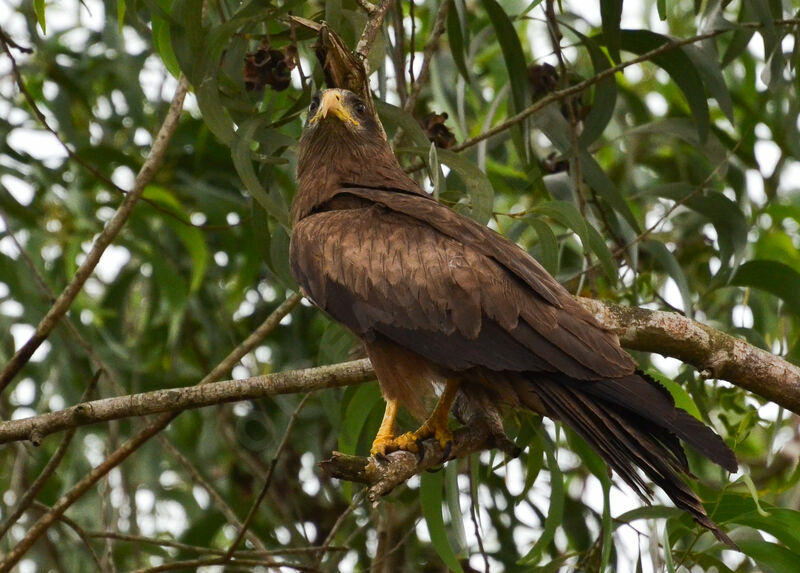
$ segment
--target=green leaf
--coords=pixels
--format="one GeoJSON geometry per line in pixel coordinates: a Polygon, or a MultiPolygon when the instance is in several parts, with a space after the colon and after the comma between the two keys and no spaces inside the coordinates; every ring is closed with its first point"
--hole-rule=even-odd
{"type": "Polygon", "coordinates": [[[505,10],[494,0],[481,0],[495,31],[496,39],[500,46],[508,73],[508,79],[511,85],[512,97],[516,113],[522,111],[528,103],[528,81],[526,59],[517,33],[505,10]]]}
{"type": "Polygon", "coordinates": [[[382,400],[380,390],[377,384],[366,384],[358,387],[346,407],[338,443],[338,449],[345,454],[355,455],[360,438],[365,428],[366,423],[372,411],[382,400]]]}
{"type": "Polygon", "coordinates": [[[589,243],[588,245],[592,252],[597,256],[606,275],[612,285],[616,284],[618,277],[617,266],[610,251],[606,242],[598,231],[591,224],[587,223],[587,235],[589,243]]]}
{"type": "Polygon", "coordinates": [[[435,143],[431,142],[429,149],[428,164],[431,167],[429,172],[433,187],[433,196],[438,202],[440,194],[440,187],[444,180],[444,178],[438,158],[437,149],[435,143]]]}
{"type": "Polygon", "coordinates": [[[600,2],[600,6],[603,34],[606,40],[606,44],[611,58],[617,64],[621,62],[620,49],[621,44],[620,27],[622,12],[623,0],[605,0],[600,2]]]}
{"type": "Polygon", "coordinates": [[[39,25],[43,33],[46,34],[46,26],[45,13],[46,5],[45,0],[34,0],[34,12],[36,16],[39,25]]]}
{"type": "Polygon", "coordinates": [[[172,44],[170,26],[169,21],[153,15],[152,20],[153,41],[155,49],[165,66],[172,76],[176,78],[180,76],[181,70],[175,53],[172,44]]]}
{"type": "Polygon", "coordinates": [[[676,407],[683,409],[697,419],[702,419],[702,415],[688,392],[679,384],[666,376],[661,372],[655,369],[650,368],[645,372],[657,381],[669,391],[675,403],[676,407]]]}
{"type": "Polygon", "coordinates": [[[754,260],[742,264],[730,281],[729,285],[757,288],[766,291],[783,300],[790,312],[800,317],[800,274],[789,266],[779,262],[764,260],[754,260]]]}
{"type": "Polygon", "coordinates": [[[800,571],[800,554],[797,553],[777,544],[761,540],[751,540],[739,540],[737,543],[743,553],[755,560],[757,564],[770,570],[775,573],[781,573],[795,571],[800,571]]]}
{"type": "Polygon", "coordinates": [[[263,124],[269,120],[269,115],[257,115],[244,122],[237,131],[231,145],[231,154],[235,168],[246,188],[253,198],[260,203],[262,207],[284,227],[289,228],[289,220],[288,209],[283,205],[279,203],[268,193],[259,180],[252,163],[250,146],[255,133],[263,124]]]}
{"type": "Polygon", "coordinates": [[[454,6],[447,12],[446,27],[451,55],[458,71],[469,85],[471,81],[466,63],[465,38],[465,33],[468,29],[462,30],[461,22],[462,14],[465,9],[463,0],[454,0],[454,6]]]}
{"type": "Polygon", "coordinates": [[[553,219],[565,227],[574,231],[580,239],[584,250],[588,250],[589,244],[587,225],[577,208],[573,204],[566,201],[551,201],[536,206],[530,211],[534,214],[544,215],[553,219]]]}
{"type": "Polygon", "coordinates": [[[534,545],[525,556],[518,561],[522,565],[528,565],[536,562],[547,546],[551,543],[557,529],[561,524],[563,519],[564,499],[565,494],[564,487],[564,479],[556,458],[554,445],[548,436],[543,435],[544,449],[550,474],[551,491],[550,496],[550,508],[544,524],[543,531],[534,545]]]}
{"type": "Polygon", "coordinates": [[[734,523],[761,530],[772,535],[794,552],[800,555],[800,512],[792,509],[776,507],[760,502],[762,506],[766,507],[769,515],[765,517],[757,510],[744,513],[726,520],[726,523],[734,523]]]}
{"type": "MultiPolygon", "coordinates": [[[[396,106],[377,100],[374,103],[377,111],[382,121],[402,129],[405,136],[410,138],[414,147],[422,149],[427,154],[429,146],[431,142],[414,117],[409,113],[396,106]]],[[[426,155],[422,155],[423,159],[427,159],[426,155]]]]}
{"type": "Polygon", "coordinates": [[[669,536],[669,528],[665,526],[663,536],[663,540],[665,567],[668,573],[675,573],[675,567],[672,556],[672,545],[669,536]]]}
{"type": "Polygon", "coordinates": [[[218,66],[208,65],[205,73],[196,89],[197,103],[202,115],[204,122],[209,129],[223,144],[230,145],[234,138],[235,134],[233,122],[228,113],[224,108],[219,96],[218,77],[218,66]]]}
{"type": "Polygon", "coordinates": [[[685,205],[707,218],[714,226],[718,236],[720,259],[723,265],[718,274],[724,276],[725,269],[730,263],[732,269],[736,269],[745,253],[748,241],[748,222],[738,205],[720,193],[714,192],[708,192],[700,194],[686,200],[687,195],[696,191],[692,186],[681,183],[652,187],[648,192],[663,197],[678,201],[684,201],[685,205]]]}
{"type": "MultiPolygon", "coordinates": [[[[190,256],[191,263],[191,277],[189,291],[194,294],[202,285],[209,260],[209,253],[203,233],[200,229],[169,216],[164,216],[163,220],[178,237],[190,256]]],[[[188,220],[188,216],[175,195],[168,190],[151,184],[143,191],[143,196],[151,201],[156,203],[176,214],[180,219],[188,220]]]]}
{"type": "MultiPolygon", "coordinates": [[[[528,79],[526,63],[526,59],[517,33],[505,10],[494,0],[481,0],[495,31],[496,39],[500,46],[507,72],[512,94],[510,109],[510,113],[519,113],[528,105],[529,97],[528,79]]],[[[527,164],[530,153],[530,147],[526,120],[512,127],[512,138],[515,142],[520,159],[527,164]]]]}
{"type": "Polygon", "coordinates": [[[542,255],[540,262],[550,274],[555,275],[558,273],[559,263],[559,251],[557,239],[550,226],[539,218],[534,216],[526,216],[524,220],[528,224],[533,228],[538,237],[542,255]]]}
{"type": "MultiPolygon", "coordinates": [[[[586,148],[600,137],[611,120],[615,109],[617,96],[617,85],[614,76],[609,76],[601,81],[595,86],[594,97],[591,108],[583,123],[583,129],[579,137],[579,143],[582,148],[586,148]]],[[[610,67],[608,58],[602,51],[594,40],[575,31],[579,38],[586,47],[592,62],[594,74],[598,74],[610,67]]],[[[601,6],[605,6],[607,2],[601,2],[601,6]]],[[[612,49],[609,45],[609,52],[613,54],[612,49]]],[[[617,62],[620,54],[617,49],[617,62]]],[[[607,4],[616,4],[613,0],[607,4]]]]}
{"type": "Polygon", "coordinates": [[[642,242],[642,247],[651,254],[662,270],[666,272],[675,282],[678,287],[682,300],[684,313],[691,317],[693,314],[693,308],[691,294],[691,290],[687,279],[680,264],[663,242],[652,240],[647,240],[642,242]]]}
{"type": "MultiPolygon", "coordinates": [[[[666,71],[684,94],[697,127],[700,140],[705,141],[709,131],[710,117],[702,79],[693,62],[682,49],[675,49],[653,56],[651,61],[666,71]]],[[[621,35],[622,48],[639,56],[673,41],[666,36],[647,30],[622,30],[621,35]]]]}
{"type": "Polygon", "coordinates": [[[447,463],[444,468],[445,486],[445,495],[447,507],[451,518],[451,526],[454,531],[459,549],[459,555],[468,546],[464,524],[465,520],[461,518],[462,514],[460,506],[460,496],[458,482],[460,471],[459,463],[447,463]]]}
{"type": "Polygon", "coordinates": [[[621,216],[636,233],[640,233],[640,226],[635,216],[617,187],[604,171],[593,157],[587,151],[581,151],[580,155],[580,159],[584,177],[586,181],[611,207],[617,214],[621,216]]]}
{"type": "Polygon", "coordinates": [[[296,289],[296,283],[291,273],[289,257],[290,237],[286,229],[279,225],[274,231],[271,237],[270,246],[270,268],[286,287],[296,289]]]}
{"type": "Polygon", "coordinates": [[[666,0],[657,0],[657,9],[660,21],[666,21],[667,17],[666,4],[666,0]]]}
{"type": "Polygon", "coordinates": [[[117,16],[118,28],[120,32],[122,32],[126,11],[126,0],[117,0],[117,16]]]}
{"type": "Polygon", "coordinates": [[[451,571],[463,573],[463,570],[455,554],[448,538],[443,519],[442,494],[443,476],[442,472],[426,472],[421,475],[419,495],[421,508],[431,539],[432,544],[438,555],[451,571]]]}
{"type": "Polygon", "coordinates": [[[684,52],[692,61],[702,78],[705,85],[709,92],[716,100],[722,111],[732,124],[734,121],[733,106],[730,93],[722,73],[722,68],[718,60],[718,56],[714,44],[710,42],[700,46],[688,45],[682,48],[684,52]]]}
{"type": "Polygon", "coordinates": [[[494,201],[494,190],[487,176],[478,168],[477,164],[466,157],[451,151],[443,149],[437,149],[438,160],[456,172],[467,188],[466,190],[471,200],[470,216],[477,221],[484,224],[489,220],[492,214],[494,201]]]}

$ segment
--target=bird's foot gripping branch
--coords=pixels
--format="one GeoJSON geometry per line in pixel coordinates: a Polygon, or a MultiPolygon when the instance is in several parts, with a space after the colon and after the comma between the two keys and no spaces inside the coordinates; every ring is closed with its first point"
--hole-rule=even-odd
{"type": "Polygon", "coordinates": [[[368,487],[367,497],[372,503],[376,503],[384,496],[415,475],[439,466],[444,461],[460,458],[486,449],[497,448],[512,457],[519,454],[519,449],[505,435],[497,435],[487,426],[478,424],[454,430],[452,441],[447,445],[443,445],[435,438],[428,439],[419,443],[419,452],[397,451],[382,456],[372,457],[356,456],[335,452],[326,460],[320,461],[320,468],[330,477],[364,484],[368,487]]]}

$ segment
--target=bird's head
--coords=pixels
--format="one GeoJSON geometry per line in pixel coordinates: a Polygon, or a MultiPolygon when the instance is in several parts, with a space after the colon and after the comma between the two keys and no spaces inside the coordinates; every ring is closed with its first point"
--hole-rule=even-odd
{"type": "Polygon", "coordinates": [[[308,110],[308,114],[299,144],[297,171],[299,187],[293,209],[295,216],[303,216],[319,203],[324,201],[342,187],[372,187],[384,189],[396,189],[414,193],[422,193],[416,183],[407,176],[397,161],[385,137],[379,121],[365,101],[359,95],[344,89],[327,89],[314,96],[308,110]]]}
{"type": "Polygon", "coordinates": [[[387,145],[382,135],[381,129],[375,117],[363,99],[353,92],[343,89],[327,89],[314,96],[308,109],[308,113],[300,143],[299,171],[303,170],[305,161],[323,159],[330,161],[345,161],[350,157],[361,159],[378,149],[383,150],[387,145]]]}

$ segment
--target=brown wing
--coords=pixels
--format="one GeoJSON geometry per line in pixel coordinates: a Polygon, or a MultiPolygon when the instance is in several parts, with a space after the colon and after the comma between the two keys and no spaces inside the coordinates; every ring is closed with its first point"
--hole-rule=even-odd
{"type": "Polygon", "coordinates": [[[491,230],[462,217],[426,197],[390,191],[357,188],[342,190],[340,194],[362,198],[359,207],[319,212],[297,222],[292,235],[292,269],[295,277],[316,304],[367,340],[377,334],[414,351],[437,364],[456,371],[479,366],[494,370],[560,372],[577,379],[615,378],[629,374],[636,368],[631,358],[619,346],[615,335],[601,328],[538,263],[518,247],[491,230]]]}

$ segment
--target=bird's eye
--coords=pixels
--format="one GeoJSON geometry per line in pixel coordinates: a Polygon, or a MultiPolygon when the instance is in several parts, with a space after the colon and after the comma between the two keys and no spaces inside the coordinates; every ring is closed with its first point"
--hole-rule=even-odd
{"type": "Polygon", "coordinates": [[[318,95],[315,95],[312,100],[309,106],[308,110],[310,114],[314,114],[319,106],[320,99],[318,95]]]}
{"type": "Polygon", "coordinates": [[[355,103],[354,107],[354,111],[359,115],[365,113],[366,109],[366,105],[363,102],[359,101],[355,103]]]}

